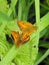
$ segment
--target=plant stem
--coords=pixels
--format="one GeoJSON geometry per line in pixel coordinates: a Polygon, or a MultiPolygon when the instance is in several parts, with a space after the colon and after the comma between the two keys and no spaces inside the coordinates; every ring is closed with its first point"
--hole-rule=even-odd
{"type": "Polygon", "coordinates": [[[44,55],[36,62],[35,63],[34,65],[37,65],[45,59],[49,54],[49,48],[44,55]]]}
{"type": "Polygon", "coordinates": [[[40,5],[38,4],[40,4],[39,0],[35,0],[35,6],[36,18],[36,22],[38,29],[36,35],[37,40],[36,38],[37,47],[38,46],[39,40],[39,31],[40,23],[39,25],[40,21],[40,5]]]}
{"type": "Polygon", "coordinates": [[[19,0],[18,12],[18,19],[21,20],[22,18],[22,2],[23,1],[19,0]]]}
{"type": "Polygon", "coordinates": [[[41,3],[40,4],[41,6],[47,10],[49,10],[49,7],[41,3]]]}
{"type": "Polygon", "coordinates": [[[6,56],[2,59],[4,60],[0,62],[0,65],[7,65],[11,60],[12,62],[12,57],[13,59],[16,55],[18,50],[17,50],[15,46],[13,46],[6,56]],[[13,54],[13,52],[14,52],[14,53],[13,54]]]}

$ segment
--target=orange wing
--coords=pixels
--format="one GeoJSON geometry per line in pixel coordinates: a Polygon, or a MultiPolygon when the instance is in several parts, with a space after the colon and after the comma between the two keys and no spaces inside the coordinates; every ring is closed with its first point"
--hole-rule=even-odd
{"type": "Polygon", "coordinates": [[[20,36],[19,32],[13,31],[11,31],[11,34],[13,38],[15,43],[16,43],[16,47],[18,47],[22,45],[23,44],[21,40],[20,41],[20,36]]]}
{"type": "Polygon", "coordinates": [[[19,32],[13,31],[11,31],[11,34],[14,40],[14,42],[17,42],[19,39],[19,35],[20,37],[19,32]]]}
{"type": "Polygon", "coordinates": [[[18,25],[22,31],[22,34],[24,32],[28,32],[29,35],[36,30],[37,30],[37,26],[31,24],[31,23],[20,21],[18,21],[18,25]]]}
{"type": "Polygon", "coordinates": [[[23,33],[22,34],[21,40],[22,42],[23,43],[27,42],[30,38],[30,37],[27,32],[25,32],[23,33]]]}
{"type": "Polygon", "coordinates": [[[33,24],[25,22],[21,21],[18,21],[18,25],[22,31],[23,30],[28,29],[28,28],[33,26],[31,25],[33,24]]]}

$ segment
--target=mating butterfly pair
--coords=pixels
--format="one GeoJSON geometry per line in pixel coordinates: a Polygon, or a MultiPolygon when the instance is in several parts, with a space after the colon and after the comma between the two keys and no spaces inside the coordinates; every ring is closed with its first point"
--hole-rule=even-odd
{"type": "Polygon", "coordinates": [[[16,47],[18,47],[25,43],[26,42],[30,39],[30,34],[36,30],[37,28],[37,26],[31,24],[31,23],[20,21],[17,22],[17,23],[22,32],[21,34],[17,31],[11,31],[11,34],[13,38],[15,43],[16,43],[16,47]]]}

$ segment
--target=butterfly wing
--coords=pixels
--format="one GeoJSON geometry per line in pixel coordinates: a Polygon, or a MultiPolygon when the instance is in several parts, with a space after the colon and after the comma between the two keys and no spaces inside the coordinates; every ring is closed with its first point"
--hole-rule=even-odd
{"type": "Polygon", "coordinates": [[[17,42],[19,39],[19,32],[13,31],[11,31],[11,34],[14,40],[14,42],[17,42]]]}
{"type": "Polygon", "coordinates": [[[29,35],[36,30],[37,30],[37,26],[34,25],[30,23],[21,21],[18,21],[18,25],[22,31],[22,33],[27,32],[28,32],[29,35]]]}
{"type": "Polygon", "coordinates": [[[18,21],[18,25],[23,32],[25,30],[29,28],[27,27],[32,27],[32,24],[26,22],[20,21],[18,21]]]}
{"type": "Polygon", "coordinates": [[[21,39],[22,43],[24,43],[28,41],[29,39],[30,41],[30,35],[29,37],[28,32],[26,32],[22,33],[22,35],[21,39]]]}
{"type": "Polygon", "coordinates": [[[20,40],[20,36],[19,32],[13,31],[11,31],[11,34],[13,38],[15,43],[16,43],[16,46],[17,48],[22,45],[22,41],[20,40]]]}

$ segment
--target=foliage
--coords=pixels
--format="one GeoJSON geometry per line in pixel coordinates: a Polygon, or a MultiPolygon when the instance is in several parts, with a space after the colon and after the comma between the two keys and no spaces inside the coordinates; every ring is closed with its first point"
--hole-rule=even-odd
{"type": "Polygon", "coordinates": [[[45,63],[47,65],[49,64],[48,61],[49,61],[48,57],[49,53],[49,40],[48,42],[46,41],[44,41],[48,38],[47,37],[49,38],[49,10],[48,6],[49,8],[49,3],[46,2],[49,0],[45,1],[47,0],[44,1],[40,0],[42,1],[38,0],[7,0],[9,1],[5,0],[0,0],[0,58],[1,62],[0,60],[0,65],[37,65],[41,63],[43,61],[45,61],[45,63]],[[17,20],[23,20],[23,22],[28,21],[32,23],[34,22],[36,26],[37,24],[38,29],[33,33],[30,35],[30,39],[27,43],[26,41],[26,44],[22,45],[18,48],[17,49],[14,43],[15,42],[10,41],[12,42],[9,43],[6,38],[6,34],[8,34],[11,39],[11,30],[19,31],[21,34],[21,32],[17,24],[17,20]],[[42,39],[40,38],[44,38],[44,40],[40,40],[42,39]],[[34,19],[36,21],[33,21],[33,17],[34,19]],[[43,49],[41,52],[41,47],[43,49]],[[46,62],[45,59],[46,57],[47,61],[46,62]],[[35,18],[36,16],[36,20],[35,18]],[[41,8],[40,7],[41,5],[41,8]],[[41,10],[41,13],[40,11],[41,10]]]}

